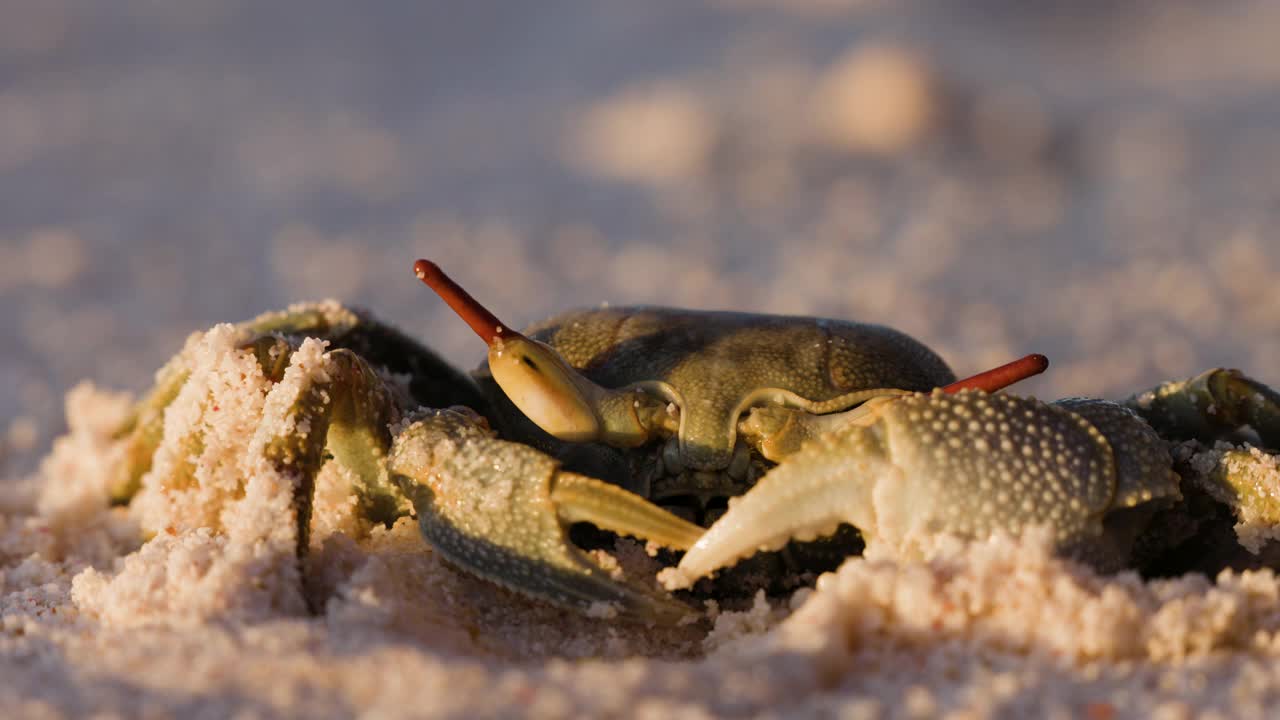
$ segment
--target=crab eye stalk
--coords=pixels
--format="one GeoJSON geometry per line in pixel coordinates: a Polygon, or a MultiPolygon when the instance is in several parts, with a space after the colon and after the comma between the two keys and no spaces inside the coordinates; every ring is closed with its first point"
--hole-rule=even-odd
{"type": "Polygon", "coordinates": [[[1047,357],[1041,354],[1032,354],[997,367],[957,381],[941,388],[945,393],[954,393],[967,389],[976,389],[988,392],[994,392],[1045,371],[1049,364],[1047,357]]]}
{"type": "Polygon", "coordinates": [[[660,416],[650,406],[664,407],[665,403],[634,390],[610,390],[597,385],[570,366],[553,348],[509,328],[429,260],[420,259],[413,265],[416,276],[430,287],[489,345],[488,364],[494,380],[518,409],[543,430],[562,440],[574,442],[601,441],[618,446],[635,446],[647,441],[659,428],[651,419],[660,416]]]}
{"type": "Polygon", "coordinates": [[[499,321],[493,314],[447,275],[443,271],[436,263],[425,259],[418,259],[414,264],[415,276],[434,291],[488,344],[492,345],[494,341],[508,334],[516,334],[499,321]]]}

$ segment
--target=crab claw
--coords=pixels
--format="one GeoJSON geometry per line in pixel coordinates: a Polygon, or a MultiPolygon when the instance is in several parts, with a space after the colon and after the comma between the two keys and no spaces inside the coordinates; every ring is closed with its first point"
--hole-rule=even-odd
{"type": "Polygon", "coordinates": [[[449,561],[474,574],[521,593],[598,617],[622,614],[671,623],[688,616],[691,609],[655,588],[611,577],[568,540],[567,529],[572,523],[585,521],[615,532],[641,537],[676,550],[689,548],[703,530],[614,485],[560,470],[555,460],[529,447],[493,438],[479,417],[464,408],[418,413],[398,436],[389,461],[394,480],[414,505],[424,537],[449,561]]]}
{"type": "Polygon", "coordinates": [[[778,549],[792,539],[806,540],[830,533],[843,521],[860,529],[869,546],[887,546],[907,555],[920,555],[936,533],[978,539],[1000,530],[1015,532],[1035,523],[1052,526],[1059,549],[1100,565],[1110,564],[1109,553],[1133,539],[1104,525],[1104,514],[1178,495],[1164,446],[1146,424],[1122,407],[1100,401],[1081,401],[1069,406],[1047,405],[1032,399],[967,390],[951,396],[940,391],[877,401],[857,422],[821,436],[768,473],[695,543],[666,583],[670,589],[682,587],[760,550],[778,549]],[[1123,446],[1124,454],[1118,460],[1111,443],[1123,446]]]}
{"type": "Polygon", "coordinates": [[[1143,417],[1164,435],[1177,438],[1197,438],[1205,441],[1233,433],[1243,426],[1252,427],[1265,447],[1280,448],[1280,393],[1238,370],[1218,368],[1206,371],[1191,379],[1165,383],[1127,399],[1125,404],[1143,417]]]}

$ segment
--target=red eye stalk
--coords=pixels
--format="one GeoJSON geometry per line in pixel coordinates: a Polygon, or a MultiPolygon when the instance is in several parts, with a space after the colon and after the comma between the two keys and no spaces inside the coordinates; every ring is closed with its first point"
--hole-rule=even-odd
{"type": "Polygon", "coordinates": [[[967,389],[978,389],[988,392],[994,392],[1045,371],[1049,364],[1047,357],[1041,354],[1031,354],[1020,359],[995,368],[952,383],[942,388],[943,392],[954,393],[967,389]]]}
{"type": "Polygon", "coordinates": [[[442,271],[435,263],[425,259],[418,259],[414,264],[414,271],[417,277],[433,290],[489,345],[504,337],[516,337],[520,334],[511,330],[442,271]]]}

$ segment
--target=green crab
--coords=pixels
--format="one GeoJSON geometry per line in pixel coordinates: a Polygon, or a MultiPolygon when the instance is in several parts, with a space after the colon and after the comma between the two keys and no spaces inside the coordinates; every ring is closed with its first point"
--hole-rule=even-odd
{"type": "MultiPolygon", "coordinates": [[[[1152,519],[1178,502],[1181,491],[1163,435],[1213,438],[1250,426],[1266,446],[1280,446],[1280,394],[1234,371],[1215,370],[1183,383],[1169,383],[1124,403],[1072,399],[1052,404],[992,392],[1045,367],[1039,355],[960,383],[939,357],[916,340],[887,327],[824,319],[654,308],[607,308],[566,312],[520,333],[507,327],[427,260],[418,260],[414,270],[488,343],[488,361],[469,376],[457,372],[416,341],[362,313],[333,304],[302,305],[234,326],[239,348],[272,384],[291,372],[296,389],[250,447],[273,469],[292,480],[298,554],[305,552],[316,475],[327,462],[341,467],[363,516],[387,524],[414,514],[424,536],[451,564],[519,592],[588,614],[675,621],[688,617],[693,608],[670,593],[757,552],[828,535],[844,522],[858,529],[866,543],[914,552],[938,533],[972,538],[1035,524],[1050,524],[1060,549],[1108,570],[1128,566],[1150,545],[1152,519]],[[664,576],[666,588],[611,576],[576,545],[569,529],[582,522],[685,554],[664,576]],[[297,370],[308,337],[327,343],[319,360],[297,370]]],[[[163,442],[165,413],[188,381],[191,360],[181,355],[168,364],[117,434],[125,449],[111,489],[117,503],[136,495],[163,442]]],[[[167,463],[160,486],[189,484],[181,464],[167,463]]],[[[1251,505],[1273,513],[1264,497],[1251,505]]],[[[200,436],[181,440],[198,448],[200,436]]]]}

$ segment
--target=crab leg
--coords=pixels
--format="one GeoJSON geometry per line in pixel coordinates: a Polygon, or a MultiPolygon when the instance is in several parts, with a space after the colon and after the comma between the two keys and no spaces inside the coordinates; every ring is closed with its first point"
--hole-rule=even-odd
{"type": "Polygon", "coordinates": [[[516,591],[590,614],[612,615],[618,612],[671,622],[686,616],[690,609],[657,590],[635,582],[615,580],[567,540],[568,525],[585,520],[614,531],[639,536],[669,547],[686,549],[701,535],[702,529],[660,509],[640,497],[603,482],[560,470],[556,460],[527,446],[495,439],[470,413],[453,409],[421,412],[398,436],[391,454],[392,479],[413,502],[423,534],[442,555],[465,570],[516,591]]]}
{"type": "MultiPolygon", "coordinates": [[[[426,348],[392,327],[332,302],[316,304],[300,304],[283,311],[265,313],[236,327],[248,337],[241,347],[253,353],[266,378],[274,383],[282,380],[295,346],[284,338],[318,337],[339,348],[348,348],[373,363],[410,377],[410,389],[417,403],[434,406],[461,404],[485,410],[487,403],[467,377],[455,371],[426,348]]],[[[133,408],[123,423],[115,430],[114,437],[127,443],[124,461],[114,470],[115,476],[109,486],[109,496],[113,504],[127,504],[140,488],[142,477],[151,469],[153,458],[162,441],[165,410],[176,398],[189,377],[188,362],[184,351],[158,371],[156,384],[133,408]]],[[[198,446],[199,438],[193,437],[188,442],[198,446]]]]}
{"type": "MultiPolygon", "coordinates": [[[[112,504],[127,504],[140,488],[142,478],[151,467],[153,458],[163,438],[164,410],[175,400],[189,376],[185,355],[180,354],[158,371],[156,385],[134,406],[126,420],[115,432],[115,437],[128,443],[124,461],[115,471],[116,475],[108,489],[112,504]]],[[[240,325],[242,329],[255,335],[243,346],[254,353],[266,377],[276,383],[282,378],[292,350],[286,343],[269,333],[281,332],[302,333],[324,336],[331,332],[346,332],[356,325],[357,317],[348,311],[328,312],[316,306],[299,306],[289,311],[268,313],[240,325]]],[[[200,438],[191,438],[186,442],[198,444],[200,438]]]]}
{"type": "Polygon", "coordinates": [[[141,487],[141,479],[151,467],[153,458],[163,438],[164,410],[175,400],[190,375],[180,356],[167,364],[159,371],[157,384],[134,406],[125,421],[114,433],[114,438],[127,442],[124,460],[113,472],[113,477],[108,490],[110,501],[115,505],[127,504],[141,487]]]}
{"type": "MultiPolygon", "coordinates": [[[[418,404],[434,407],[444,407],[459,404],[485,411],[487,403],[466,374],[460,373],[430,350],[412,338],[364,313],[330,301],[316,304],[298,304],[284,311],[265,313],[238,326],[255,337],[246,346],[264,347],[263,342],[281,336],[301,340],[304,336],[328,340],[331,349],[345,348],[353,351],[372,365],[409,377],[409,389],[418,404]]],[[[288,362],[289,354],[264,357],[259,351],[259,360],[269,378],[277,381],[288,362]]]]}
{"type": "Polygon", "coordinates": [[[1211,369],[1189,380],[1168,382],[1127,399],[1125,404],[1139,414],[1161,433],[1172,437],[1210,440],[1235,431],[1246,425],[1253,428],[1265,446],[1280,449],[1280,393],[1236,369],[1211,369]]]}
{"type": "Polygon", "coordinates": [[[1210,468],[1200,467],[1201,473],[1192,477],[1215,499],[1231,508],[1238,522],[1236,530],[1242,545],[1256,555],[1268,541],[1280,541],[1280,473],[1280,458],[1255,448],[1208,451],[1215,460],[1210,468]]]}
{"type": "MultiPolygon", "coordinates": [[[[362,516],[388,525],[409,512],[408,502],[390,482],[385,467],[385,459],[390,446],[388,426],[392,407],[383,384],[366,362],[350,350],[340,349],[325,354],[326,367],[320,372],[298,369],[307,374],[291,404],[281,414],[281,432],[263,442],[263,455],[275,470],[295,480],[294,504],[298,529],[298,552],[300,556],[307,551],[311,508],[316,475],[330,454],[352,477],[362,516]]],[[[289,344],[279,339],[283,351],[287,352],[289,344]]]]}

